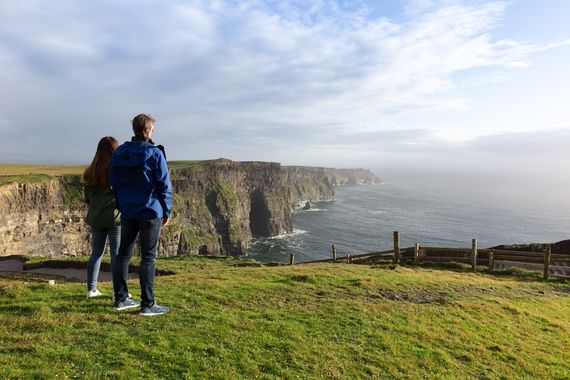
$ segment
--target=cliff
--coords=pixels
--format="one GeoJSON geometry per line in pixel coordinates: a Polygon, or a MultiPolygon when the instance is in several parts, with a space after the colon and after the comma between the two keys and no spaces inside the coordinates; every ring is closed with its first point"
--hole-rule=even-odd
{"type": "Polygon", "coordinates": [[[79,200],[83,195],[79,176],[69,176],[55,177],[30,175],[32,176],[18,176],[17,181],[0,186],[0,255],[19,254],[23,255],[55,257],[70,255],[84,255],[89,253],[90,246],[89,237],[89,226],[82,221],[86,214],[85,205],[79,200]]]}
{"type": "Polygon", "coordinates": [[[297,206],[300,201],[309,201],[330,200],[334,199],[335,194],[334,187],[325,173],[325,169],[317,167],[287,166],[281,167],[281,181],[286,184],[288,201],[291,207],[297,206]]]}
{"type": "Polygon", "coordinates": [[[171,178],[173,186],[173,217],[170,225],[165,228],[161,241],[161,248],[168,254],[226,254],[235,255],[244,254],[247,248],[247,244],[253,237],[274,236],[292,231],[291,211],[288,200],[287,189],[280,176],[280,164],[263,162],[236,162],[222,159],[178,168],[171,171],[171,178]]]}
{"type": "Polygon", "coordinates": [[[342,169],[302,166],[283,166],[281,169],[282,180],[288,185],[289,195],[293,205],[301,201],[307,201],[332,200],[335,194],[334,187],[341,185],[372,184],[381,182],[381,179],[367,169],[342,169]]]}
{"type": "Polygon", "coordinates": [[[357,169],[343,169],[325,168],[324,171],[325,176],[329,179],[330,183],[335,186],[349,184],[349,185],[364,184],[375,184],[381,182],[380,178],[370,171],[371,170],[361,168],[357,169]]]}
{"type": "MultiPolygon", "coordinates": [[[[350,177],[357,183],[371,180],[368,172],[357,168],[352,172],[342,168],[337,174],[334,169],[307,167],[282,166],[278,163],[264,162],[236,162],[224,159],[208,161],[169,162],[173,191],[173,210],[170,223],[163,229],[160,244],[160,256],[200,254],[235,255],[244,254],[250,241],[257,237],[269,237],[291,232],[293,228],[291,211],[292,206],[303,200],[317,201],[334,199],[334,186],[343,183],[351,183],[350,177]]],[[[41,176],[0,177],[0,255],[20,254],[34,256],[47,256],[86,255],[90,253],[89,228],[83,220],[86,210],[79,176],[41,176]]]]}

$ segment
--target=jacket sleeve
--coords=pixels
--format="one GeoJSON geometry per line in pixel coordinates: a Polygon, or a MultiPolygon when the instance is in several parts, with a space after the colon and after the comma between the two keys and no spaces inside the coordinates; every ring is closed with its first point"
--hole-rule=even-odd
{"type": "Polygon", "coordinates": [[[120,210],[118,195],[115,189],[116,179],[117,181],[116,174],[113,169],[113,158],[110,165],[109,166],[108,178],[108,182],[111,187],[112,188],[115,199],[115,206],[117,210],[120,210]]]}
{"type": "Polygon", "coordinates": [[[156,187],[158,198],[163,210],[163,217],[170,217],[171,209],[172,189],[168,170],[166,160],[162,151],[158,151],[158,156],[155,187],[156,187]]]}

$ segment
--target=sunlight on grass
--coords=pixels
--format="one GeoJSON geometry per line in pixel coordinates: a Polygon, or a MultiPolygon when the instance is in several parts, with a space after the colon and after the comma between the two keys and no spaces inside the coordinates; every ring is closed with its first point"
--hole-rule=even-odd
{"type": "Polygon", "coordinates": [[[20,164],[0,164],[0,175],[5,176],[18,176],[34,174],[55,175],[82,174],[87,165],[42,165],[20,164]]]}
{"type": "MultiPolygon", "coordinates": [[[[434,377],[460,378],[473,377],[500,378],[566,378],[570,376],[568,364],[570,341],[570,283],[562,281],[548,283],[515,276],[497,276],[429,268],[399,267],[395,269],[341,264],[324,264],[272,267],[236,267],[233,259],[220,260],[194,257],[162,259],[158,261],[159,268],[175,271],[176,275],[157,277],[156,293],[159,302],[172,307],[171,314],[156,318],[143,318],[132,312],[117,313],[111,307],[112,286],[108,282],[100,287],[106,297],[88,301],[84,299],[85,285],[64,283],[51,286],[0,278],[0,319],[0,368],[6,377],[52,377],[56,374],[71,377],[132,377],[271,378],[309,377],[330,378],[391,377],[401,378],[434,377]]],[[[139,283],[131,282],[131,292],[137,296],[139,283]]]]}

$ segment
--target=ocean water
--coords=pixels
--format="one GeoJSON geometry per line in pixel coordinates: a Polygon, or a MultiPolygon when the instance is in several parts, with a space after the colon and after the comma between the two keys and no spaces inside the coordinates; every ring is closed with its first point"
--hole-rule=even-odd
{"type": "Polygon", "coordinates": [[[291,253],[295,254],[298,262],[331,257],[331,244],[337,246],[337,256],[389,249],[393,247],[393,231],[400,231],[402,247],[412,246],[416,242],[426,245],[449,247],[471,247],[471,239],[476,238],[481,248],[502,244],[541,242],[554,242],[570,238],[570,205],[563,203],[539,201],[531,197],[512,197],[507,194],[479,189],[452,188],[443,184],[428,187],[407,183],[387,183],[373,185],[340,186],[336,188],[336,200],[326,202],[314,202],[311,210],[295,210],[293,215],[294,233],[256,241],[248,248],[248,256],[263,261],[288,261],[291,253]]]}

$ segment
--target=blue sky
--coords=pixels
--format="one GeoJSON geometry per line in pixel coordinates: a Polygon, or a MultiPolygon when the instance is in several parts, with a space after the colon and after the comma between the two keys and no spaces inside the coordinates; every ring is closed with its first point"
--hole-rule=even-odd
{"type": "Polygon", "coordinates": [[[362,166],[378,169],[486,170],[568,177],[570,124],[568,108],[570,49],[570,0],[462,1],[458,0],[364,1],[99,1],[86,2],[63,0],[55,2],[22,0],[0,2],[0,162],[80,163],[90,161],[99,137],[112,134],[122,142],[130,138],[130,119],[139,112],[149,112],[157,119],[156,140],[166,146],[170,159],[226,158],[341,167],[362,166]]]}

